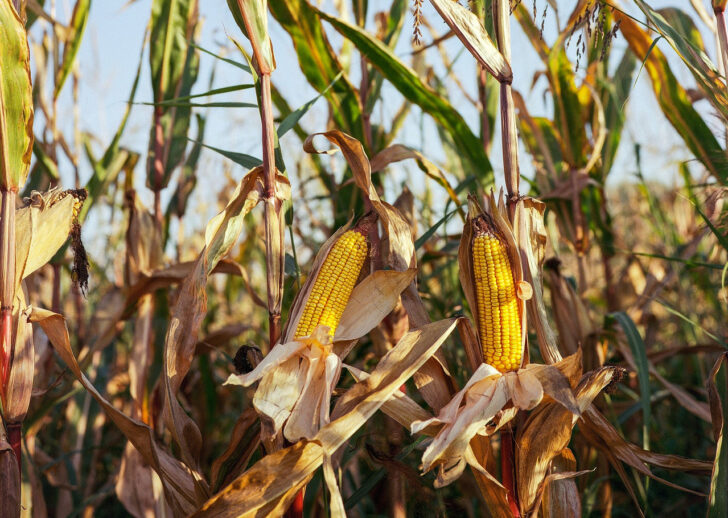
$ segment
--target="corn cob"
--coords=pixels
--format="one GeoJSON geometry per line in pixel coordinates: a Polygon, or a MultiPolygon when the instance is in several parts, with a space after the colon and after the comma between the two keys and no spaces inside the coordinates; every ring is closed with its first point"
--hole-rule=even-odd
{"type": "Polygon", "coordinates": [[[473,220],[472,262],[477,306],[478,327],[484,361],[503,373],[520,368],[522,350],[521,324],[512,268],[506,241],[489,217],[480,215],[473,220]]]}
{"type": "Polygon", "coordinates": [[[295,338],[309,336],[318,325],[324,325],[329,327],[329,335],[333,337],[339,322],[363,267],[367,254],[367,241],[361,228],[344,232],[329,251],[318,273],[295,332],[295,338]]]}

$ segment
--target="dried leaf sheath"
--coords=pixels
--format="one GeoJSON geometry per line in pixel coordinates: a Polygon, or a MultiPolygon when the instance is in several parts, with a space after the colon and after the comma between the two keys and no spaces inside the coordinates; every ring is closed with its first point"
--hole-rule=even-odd
{"type": "Polygon", "coordinates": [[[333,337],[339,322],[363,267],[367,254],[367,239],[359,230],[349,230],[339,238],[329,252],[318,274],[296,329],[295,338],[309,336],[319,324],[329,327],[329,335],[333,337]]]}
{"type": "Polygon", "coordinates": [[[489,216],[481,215],[472,220],[473,229],[472,248],[473,278],[477,303],[477,318],[483,356],[485,362],[504,372],[517,369],[521,363],[522,350],[521,343],[521,326],[512,268],[506,241],[489,216]]]}

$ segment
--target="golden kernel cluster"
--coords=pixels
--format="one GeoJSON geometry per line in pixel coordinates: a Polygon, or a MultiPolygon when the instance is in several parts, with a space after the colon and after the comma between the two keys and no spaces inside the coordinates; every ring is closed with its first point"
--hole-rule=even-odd
{"type": "Polygon", "coordinates": [[[367,244],[365,236],[354,230],[349,230],[340,237],[329,251],[317,276],[296,329],[295,338],[309,336],[319,324],[329,326],[329,333],[332,338],[356,283],[367,256],[367,244]]]}
{"type": "Polygon", "coordinates": [[[485,362],[503,372],[519,369],[522,353],[521,326],[512,269],[506,246],[502,239],[492,232],[476,235],[473,240],[473,270],[476,295],[478,328],[485,362]]]}

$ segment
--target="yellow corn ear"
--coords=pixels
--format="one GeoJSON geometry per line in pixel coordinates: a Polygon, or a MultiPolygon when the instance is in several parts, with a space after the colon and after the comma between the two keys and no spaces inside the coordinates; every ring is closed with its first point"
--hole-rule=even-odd
{"type": "Polygon", "coordinates": [[[484,361],[502,372],[515,370],[520,367],[522,350],[521,324],[512,268],[506,242],[496,229],[494,225],[483,216],[479,216],[474,222],[474,233],[472,249],[473,269],[477,307],[478,326],[484,361]]]}
{"type": "Polygon", "coordinates": [[[367,244],[366,237],[357,230],[349,230],[338,239],[329,251],[319,271],[296,329],[295,338],[309,336],[319,324],[329,326],[329,336],[333,336],[359,276],[367,255],[367,244]]]}

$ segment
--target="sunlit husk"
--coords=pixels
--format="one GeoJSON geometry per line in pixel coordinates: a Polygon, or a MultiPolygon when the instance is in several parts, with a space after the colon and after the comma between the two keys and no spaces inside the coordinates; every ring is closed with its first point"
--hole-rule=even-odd
{"type": "Polygon", "coordinates": [[[459,477],[467,464],[484,475],[492,482],[499,484],[475,456],[471,442],[476,435],[490,435],[516,416],[516,412],[505,406],[511,401],[513,409],[530,410],[538,406],[546,395],[568,414],[580,415],[580,410],[571,388],[569,376],[580,359],[578,354],[555,365],[530,364],[517,371],[502,373],[490,365],[482,363],[467,383],[435,417],[422,421],[416,421],[411,424],[411,433],[418,433],[428,427],[443,425],[424,453],[422,459],[422,470],[427,471],[438,466],[436,487],[447,485],[459,477]],[[496,426],[488,426],[496,418],[496,426]]]}

